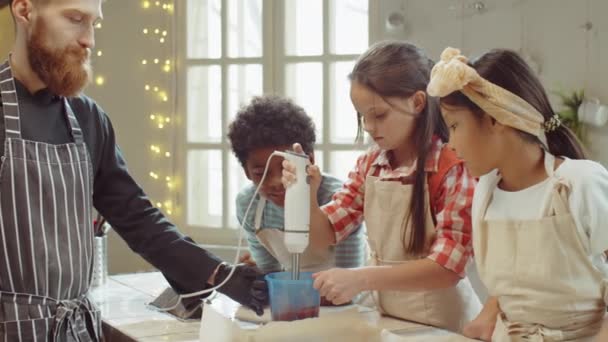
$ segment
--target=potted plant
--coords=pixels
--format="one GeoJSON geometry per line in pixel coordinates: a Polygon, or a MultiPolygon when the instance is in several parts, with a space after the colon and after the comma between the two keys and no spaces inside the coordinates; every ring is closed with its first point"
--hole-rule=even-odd
{"type": "Polygon", "coordinates": [[[584,123],[579,119],[578,110],[584,99],[584,90],[576,90],[569,93],[560,91],[554,92],[560,99],[561,103],[561,110],[557,111],[556,113],[559,117],[562,123],[572,130],[580,141],[585,145],[587,145],[586,136],[586,128],[584,123]]]}

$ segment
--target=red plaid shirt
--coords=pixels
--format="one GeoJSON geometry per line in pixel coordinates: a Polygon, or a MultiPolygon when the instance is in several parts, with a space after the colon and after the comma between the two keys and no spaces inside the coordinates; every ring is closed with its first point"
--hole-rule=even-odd
{"type": "MultiPolygon", "coordinates": [[[[442,266],[464,277],[466,264],[472,252],[471,229],[471,207],[474,189],[476,183],[462,163],[450,168],[436,194],[430,194],[432,210],[435,214],[437,234],[427,257],[442,266]]],[[[414,167],[400,167],[394,170],[390,166],[387,151],[373,148],[365,154],[359,157],[354,170],[349,173],[349,177],[340,191],[334,194],[333,201],[323,206],[322,210],[326,213],[335,231],[337,241],[341,241],[360,225],[363,219],[364,203],[365,194],[364,189],[365,180],[367,175],[374,175],[384,180],[413,180],[414,167]]],[[[431,157],[426,160],[425,172],[437,172],[440,154],[442,148],[448,148],[440,139],[435,137],[431,151],[431,157]]]]}

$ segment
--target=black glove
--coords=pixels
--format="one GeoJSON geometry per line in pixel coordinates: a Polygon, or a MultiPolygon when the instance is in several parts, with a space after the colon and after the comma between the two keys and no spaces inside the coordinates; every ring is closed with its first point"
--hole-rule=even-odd
{"type": "Polygon", "coordinates": [[[227,283],[220,287],[217,291],[221,292],[241,304],[250,308],[255,311],[258,316],[262,315],[264,311],[264,306],[268,305],[268,290],[264,275],[258,268],[242,264],[234,266],[233,265],[221,264],[216,275],[215,280],[216,285],[222,283],[231,272],[232,268],[236,268],[232,276],[227,283]]]}

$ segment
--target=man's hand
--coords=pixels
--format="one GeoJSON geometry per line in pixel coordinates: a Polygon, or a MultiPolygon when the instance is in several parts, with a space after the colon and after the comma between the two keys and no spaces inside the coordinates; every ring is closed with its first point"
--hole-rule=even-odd
{"type": "Polygon", "coordinates": [[[242,264],[234,266],[233,265],[221,264],[218,269],[217,273],[214,280],[215,285],[222,283],[227,277],[233,268],[235,268],[233,275],[226,283],[217,290],[241,304],[252,309],[260,316],[263,314],[264,308],[268,303],[268,290],[266,282],[263,278],[264,274],[260,270],[255,267],[242,264]]]}

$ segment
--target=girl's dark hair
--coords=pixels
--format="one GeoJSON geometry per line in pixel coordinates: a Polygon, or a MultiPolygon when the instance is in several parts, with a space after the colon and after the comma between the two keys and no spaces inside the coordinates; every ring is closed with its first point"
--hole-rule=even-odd
{"type": "MultiPolygon", "coordinates": [[[[352,82],[356,82],[370,89],[383,98],[396,96],[406,98],[411,96],[418,91],[426,91],[434,62],[428,58],[423,50],[410,43],[395,41],[383,41],[373,45],[358,59],[349,77],[352,82]]],[[[414,142],[418,157],[416,167],[414,185],[411,202],[402,230],[402,240],[405,250],[414,254],[420,254],[424,252],[426,239],[425,232],[427,208],[428,203],[425,199],[425,187],[427,180],[425,169],[425,165],[432,146],[433,136],[437,135],[442,141],[447,141],[448,133],[447,128],[441,116],[437,99],[427,96],[425,108],[418,117],[414,131],[414,142]],[[405,227],[411,218],[413,228],[409,241],[405,241],[406,234],[405,227]]],[[[362,137],[362,114],[357,112],[358,126],[357,140],[362,137]]]]}
{"type": "MultiPolygon", "coordinates": [[[[524,60],[514,51],[503,49],[493,49],[468,64],[475,69],[481,77],[509,91],[523,99],[539,111],[544,117],[546,122],[556,115],[551,106],[547,95],[540,81],[524,60]]],[[[571,159],[586,159],[585,151],[573,132],[563,124],[551,132],[546,132],[547,142],[549,152],[554,155],[567,157],[571,159]]],[[[467,108],[472,111],[480,118],[485,115],[484,111],[475,104],[460,91],[456,91],[439,100],[447,105],[467,108]]],[[[521,131],[517,131],[524,140],[533,143],[543,145],[537,136],[521,131]]]]}

